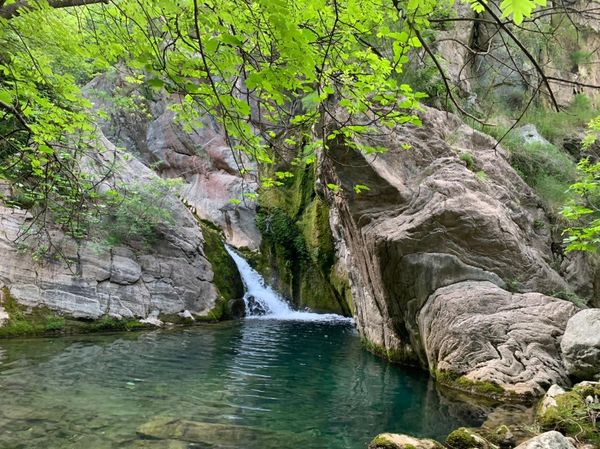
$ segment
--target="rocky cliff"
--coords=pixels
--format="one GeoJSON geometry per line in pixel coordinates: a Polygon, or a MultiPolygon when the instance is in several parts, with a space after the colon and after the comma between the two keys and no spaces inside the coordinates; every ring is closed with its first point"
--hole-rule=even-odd
{"type": "Polygon", "coordinates": [[[538,198],[510,166],[508,155],[493,139],[468,127],[453,115],[428,108],[423,114],[423,127],[406,126],[385,134],[376,144],[386,146],[389,152],[375,156],[364,155],[339,142],[321,157],[321,185],[332,183],[342,187],[336,192],[324,191],[332,207],[331,225],[337,232],[337,255],[346,265],[350,280],[358,327],[372,349],[391,359],[426,367],[443,382],[468,390],[494,394],[539,395],[552,383],[569,383],[559,345],[568,320],[579,309],[573,304],[551,296],[564,296],[575,289],[558,273],[564,256],[553,253],[549,221],[538,198]],[[355,184],[369,185],[369,191],[357,194],[352,190],[355,184]]]}
{"type": "MultiPolygon", "coordinates": [[[[51,251],[34,261],[31,255],[39,249],[40,241],[31,242],[27,237],[17,239],[32,217],[28,211],[0,205],[0,261],[0,284],[4,289],[5,302],[10,298],[23,307],[32,309],[43,307],[74,318],[95,319],[102,317],[129,318],[144,318],[172,314],[204,317],[217,309],[222,298],[213,280],[213,269],[204,249],[204,240],[196,219],[175,196],[164,202],[172,215],[173,225],[164,226],[151,246],[134,239],[108,249],[98,246],[92,241],[77,242],[54,228],[48,236],[61,250],[60,258],[51,251]]],[[[158,178],[156,174],[139,161],[118,150],[102,135],[98,143],[101,149],[88,162],[88,170],[93,173],[97,165],[109,162],[114,163],[117,168],[112,180],[126,184],[149,183],[158,178]]]]}

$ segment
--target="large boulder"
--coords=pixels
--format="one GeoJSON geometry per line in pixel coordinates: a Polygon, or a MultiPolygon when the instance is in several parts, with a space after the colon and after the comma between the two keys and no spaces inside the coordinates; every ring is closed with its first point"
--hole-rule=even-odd
{"type": "Polygon", "coordinates": [[[561,347],[565,363],[569,374],[581,379],[600,379],[600,309],[588,309],[581,311],[575,315],[568,321],[564,335],[561,342],[561,347]]]}
{"type": "Polygon", "coordinates": [[[358,142],[386,147],[387,152],[373,156],[363,154],[341,141],[334,141],[320,162],[321,185],[336,184],[342,188],[324,192],[331,205],[331,226],[336,230],[336,249],[339,257],[346,265],[355,305],[357,327],[378,351],[403,361],[427,366],[427,358],[417,324],[417,315],[428,299],[439,288],[469,280],[488,281],[503,289],[522,292],[541,292],[549,295],[567,291],[569,287],[556,270],[560,258],[552,252],[551,227],[539,199],[511,167],[508,155],[493,139],[468,127],[452,114],[426,108],[422,115],[423,127],[406,125],[392,130],[382,130],[376,141],[364,140],[358,142]],[[358,184],[366,184],[370,190],[356,194],[352,188],[358,184]]]}
{"type": "MultiPolygon", "coordinates": [[[[187,311],[199,315],[205,315],[215,307],[218,296],[213,280],[212,268],[203,251],[203,236],[194,217],[175,196],[165,202],[173,217],[173,225],[162,226],[157,241],[151,247],[133,240],[107,250],[88,241],[76,242],[55,229],[51,229],[52,242],[62,249],[61,259],[46,257],[36,263],[32,257],[33,249],[22,251],[29,244],[27,239],[16,241],[22,229],[30,223],[32,216],[24,210],[0,206],[0,261],[0,282],[17,302],[27,307],[43,306],[74,317],[95,319],[105,315],[130,318],[187,311]]],[[[139,161],[118,150],[105,138],[101,136],[98,143],[102,149],[87,161],[89,171],[93,174],[95,166],[114,162],[117,169],[114,178],[126,184],[146,183],[158,179],[154,173],[139,161]]]]}
{"type": "Polygon", "coordinates": [[[467,281],[440,288],[434,293],[420,312],[418,322],[430,369],[444,380],[443,373],[448,372],[463,375],[456,386],[477,389],[477,384],[488,389],[487,393],[493,393],[493,384],[502,388],[497,391],[533,397],[543,394],[551,384],[565,385],[569,383],[560,355],[560,338],[568,320],[578,309],[571,303],[537,293],[513,294],[488,281],[467,281]]]}

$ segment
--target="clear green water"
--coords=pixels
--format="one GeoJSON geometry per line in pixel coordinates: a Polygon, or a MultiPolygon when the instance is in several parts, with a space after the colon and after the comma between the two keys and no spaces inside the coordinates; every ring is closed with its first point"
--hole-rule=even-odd
{"type": "Polygon", "coordinates": [[[364,350],[353,327],[344,323],[287,322],[263,320],[247,320],[242,322],[191,328],[184,330],[54,339],[0,341],[0,449],[79,448],[86,449],[160,447],[214,448],[214,441],[197,435],[187,443],[147,441],[135,432],[141,424],[160,417],[243,426],[244,442],[231,442],[227,435],[218,446],[245,449],[313,449],[364,448],[373,436],[384,431],[412,433],[419,436],[442,437],[458,425],[480,425],[484,417],[481,411],[443,397],[424,373],[386,364],[364,350]]]}

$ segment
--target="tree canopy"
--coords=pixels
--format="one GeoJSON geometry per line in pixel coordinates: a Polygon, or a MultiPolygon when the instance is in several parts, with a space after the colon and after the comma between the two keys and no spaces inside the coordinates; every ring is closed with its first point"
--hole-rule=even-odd
{"type": "MultiPolygon", "coordinates": [[[[382,152],[386,149],[358,144],[354,136],[371,133],[374,127],[419,124],[419,101],[426,96],[400,80],[414,50],[425,51],[443,71],[429,42],[433,19],[446,16],[454,1],[418,0],[155,0],[122,1],[118,0],[0,0],[0,176],[9,180],[20,190],[20,203],[35,210],[43,225],[48,221],[58,223],[74,236],[85,236],[90,217],[100,213],[99,205],[107,199],[98,193],[98,177],[91,177],[82,165],[85,156],[95,149],[96,118],[80,88],[97,75],[114,69],[125,73],[127,82],[147,92],[167,91],[181,100],[173,105],[178,120],[187,130],[199,126],[206,113],[217,119],[243,171],[242,152],[260,163],[270,163],[283,148],[294,148],[298,159],[312,164],[316,150],[327,149],[329,141],[340,139],[366,153],[382,152]]],[[[546,0],[465,0],[476,13],[487,13],[511,38],[510,26],[518,26],[538,8],[546,6],[546,0]]],[[[552,90],[545,76],[540,77],[546,93],[553,101],[552,90]]],[[[260,180],[266,187],[278,184],[277,177],[260,180]]],[[[536,60],[521,43],[519,48],[536,64],[536,60]]]]}

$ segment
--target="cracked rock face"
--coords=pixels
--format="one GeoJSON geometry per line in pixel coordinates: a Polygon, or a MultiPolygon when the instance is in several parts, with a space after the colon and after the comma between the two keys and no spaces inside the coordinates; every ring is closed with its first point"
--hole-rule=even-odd
{"type": "Polygon", "coordinates": [[[569,320],[561,344],[563,355],[569,374],[582,379],[600,379],[600,309],[590,309],[580,311],[569,320]]]}
{"type": "Polygon", "coordinates": [[[522,395],[539,396],[552,384],[568,385],[569,381],[560,354],[560,339],[569,318],[578,311],[572,303],[537,293],[514,294],[506,291],[491,283],[468,281],[437,289],[419,313],[418,322],[430,369],[463,374],[470,380],[495,382],[506,390],[522,395]]]}
{"type": "MultiPolygon", "coordinates": [[[[17,301],[26,306],[45,306],[74,317],[95,319],[105,315],[128,318],[153,316],[163,313],[178,313],[186,310],[199,315],[207,314],[214,306],[218,295],[213,282],[213,270],[203,252],[203,237],[194,217],[178,199],[173,197],[169,204],[175,224],[160,230],[161,234],[156,243],[151,248],[131,242],[129,246],[116,247],[109,250],[98,250],[85,241],[80,246],[57,231],[53,231],[54,240],[61,243],[65,256],[71,261],[70,265],[52,260],[46,260],[41,263],[34,262],[30,253],[20,252],[15,241],[21,227],[32,218],[26,211],[0,206],[0,267],[0,284],[4,283],[17,301]]],[[[107,151],[98,157],[116,156],[119,166],[118,177],[124,182],[133,183],[153,180],[157,176],[135,158],[126,158],[105,139],[100,138],[107,151]]]]}

